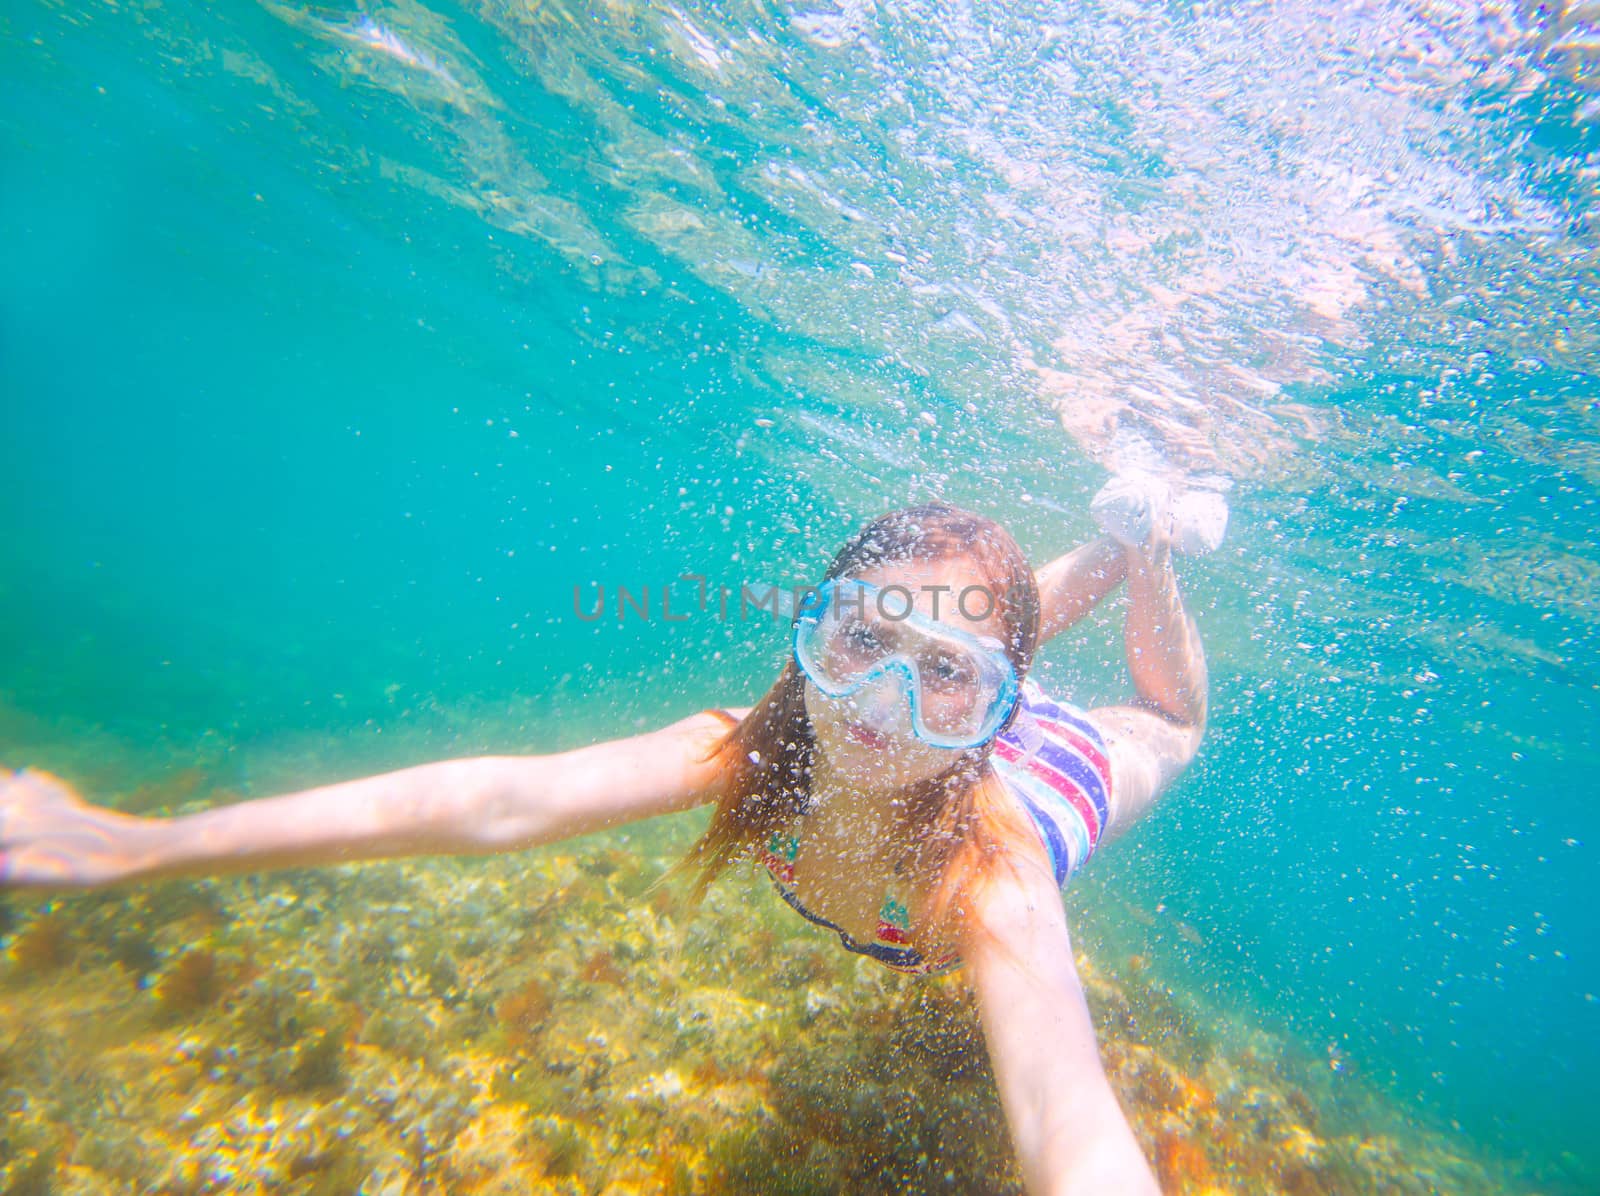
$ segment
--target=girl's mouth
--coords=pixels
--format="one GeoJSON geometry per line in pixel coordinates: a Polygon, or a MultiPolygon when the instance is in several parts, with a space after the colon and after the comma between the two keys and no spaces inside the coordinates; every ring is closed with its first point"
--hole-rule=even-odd
{"type": "Polygon", "coordinates": [[[845,735],[853,741],[874,749],[882,750],[889,746],[889,742],[886,737],[858,723],[851,721],[844,724],[845,735]]]}

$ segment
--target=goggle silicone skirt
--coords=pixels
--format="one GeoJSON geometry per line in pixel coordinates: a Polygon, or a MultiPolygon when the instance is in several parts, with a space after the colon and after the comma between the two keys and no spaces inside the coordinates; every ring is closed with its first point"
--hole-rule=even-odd
{"type": "Polygon", "coordinates": [[[855,579],[834,579],[801,604],[794,623],[794,652],[797,663],[820,692],[833,699],[847,698],[891,675],[909,702],[912,732],[925,743],[944,748],[968,748],[984,744],[998,732],[1015,704],[1019,690],[1015,672],[998,639],[979,637],[915,613],[910,599],[855,579]]]}

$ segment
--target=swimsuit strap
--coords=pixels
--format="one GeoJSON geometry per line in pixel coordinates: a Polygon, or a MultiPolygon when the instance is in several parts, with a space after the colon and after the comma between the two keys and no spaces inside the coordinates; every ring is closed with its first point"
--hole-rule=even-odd
{"type": "Polygon", "coordinates": [[[910,915],[908,905],[887,893],[880,909],[874,942],[861,942],[841,927],[807,909],[794,891],[794,861],[798,854],[799,837],[791,833],[774,832],[760,857],[783,900],[809,921],[834,931],[848,951],[867,956],[895,970],[915,974],[935,974],[950,970],[959,963],[959,956],[953,953],[929,961],[915,948],[910,946],[910,915]]]}

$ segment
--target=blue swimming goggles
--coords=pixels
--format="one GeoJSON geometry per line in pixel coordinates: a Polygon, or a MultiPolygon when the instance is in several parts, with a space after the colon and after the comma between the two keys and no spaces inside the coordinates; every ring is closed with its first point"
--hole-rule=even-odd
{"type": "Polygon", "coordinates": [[[995,736],[1017,702],[1019,687],[1015,672],[998,639],[976,636],[913,612],[909,592],[897,586],[884,589],[854,579],[834,579],[800,604],[794,627],[794,652],[797,663],[817,689],[834,700],[850,697],[887,675],[895,677],[909,704],[913,734],[930,745],[953,749],[979,746],[995,736]]]}

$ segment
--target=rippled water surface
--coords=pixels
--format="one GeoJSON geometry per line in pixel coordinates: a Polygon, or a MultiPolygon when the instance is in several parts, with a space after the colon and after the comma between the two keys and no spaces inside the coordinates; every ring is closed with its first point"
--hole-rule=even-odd
{"type": "MultiPolygon", "coordinates": [[[[1213,724],[1201,761],[1148,823],[1077,881],[1070,904],[1096,957],[1133,958],[1227,1033],[1282,1035],[1333,1100],[1356,1092],[1493,1165],[1509,1189],[1584,1192],[1600,1184],[1590,1121],[1600,1099],[1594,934],[1600,650],[1600,318],[1600,10],[1594,5],[763,5],[69,4],[19,2],[0,17],[0,754],[54,769],[109,802],[195,774],[217,791],[261,794],[466,751],[539,751],[604,738],[763,690],[783,649],[770,623],[577,620],[572,587],[811,580],[849,528],[889,507],[936,494],[1001,518],[1039,561],[1088,537],[1087,501],[1111,469],[1161,460],[1231,501],[1229,541],[1183,571],[1213,662],[1213,724]]],[[[1089,703],[1121,695],[1116,621],[1108,611],[1046,655],[1046,679],[1089,703]]]]}

